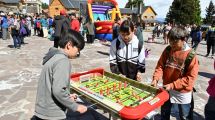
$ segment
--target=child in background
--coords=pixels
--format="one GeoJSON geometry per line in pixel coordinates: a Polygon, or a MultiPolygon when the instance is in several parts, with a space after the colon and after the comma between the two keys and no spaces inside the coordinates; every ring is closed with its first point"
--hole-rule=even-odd
{"type": "Polygon", "coordinates": [[[54,31],[54,30],[52,26],[51,25],[48,31],[48,38],[50,41],[54,41],[54,35],[53,37],[54,31]]]}

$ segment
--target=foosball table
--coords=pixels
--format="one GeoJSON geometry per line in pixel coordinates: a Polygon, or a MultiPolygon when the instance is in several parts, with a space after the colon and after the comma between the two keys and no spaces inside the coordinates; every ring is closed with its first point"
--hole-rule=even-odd
{"type": "Polygon", "coordinates": [[[164,104],[164,102],[168,100],[169,96],[167,92],[166,91],[162,89],[158,89],[151,86],[146,85],[130,79],[122,77],[118,75],[105,71],[101,68],[97,68],[89,71],[79,73],[75,73],[71,75],[71,91],[76,93],[80,95],[87,100],[88,100],[100,107],[106,111],[108,111],[111,115],[116,116],[124,120],[128,120],[141,119],[145,117],[148,113],[154,110],[164,104]]]}

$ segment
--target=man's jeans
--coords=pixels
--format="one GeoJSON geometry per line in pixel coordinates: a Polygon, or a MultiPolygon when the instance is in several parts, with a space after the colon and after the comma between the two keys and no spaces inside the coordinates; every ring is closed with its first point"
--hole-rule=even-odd
{"type": "Polygon", "coordinates": [[[12,36],[14,44],[14,48],[21,47],[21,40],[18,35],[14,35],[12,36]],[[18,45],[17,46],[17,44],[18,44],[18,45]]]}
{"type": "Polygon", "coordinates": [[[161,106],[161,120],[170,120],[171,109],[172,107],[176,109],[174,109],[175,111],[173,112],[178,111],[179,111],[179,116],[181,120],[191,120],[189,117],[190,112],[191,112],[193,111],[190,111],[191,105],[192,104],[176,104],[170,103],[170,100],[168,100],[168,101],[164,103],[165,104],[161,106]]]}
{"type": "Polygon", "coordinates": [[[8,29],[6,28],[2,28],[2,39],[5,40],[7,39],[8,31],[8,29]]]}

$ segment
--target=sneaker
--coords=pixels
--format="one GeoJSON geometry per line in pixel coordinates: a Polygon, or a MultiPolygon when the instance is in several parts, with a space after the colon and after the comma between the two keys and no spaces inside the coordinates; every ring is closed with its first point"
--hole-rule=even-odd
{"type": "Polygon", "coordinates": [[[210,54],[206,54],[205,57],[208,57],[209,55],[210,54]]]}

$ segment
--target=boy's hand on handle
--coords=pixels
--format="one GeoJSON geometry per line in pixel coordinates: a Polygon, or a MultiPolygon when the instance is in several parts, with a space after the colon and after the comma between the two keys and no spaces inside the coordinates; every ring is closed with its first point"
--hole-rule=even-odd
{"type": "Polygon", "coordinates": [[[171,87],[170,84],[166,84],[168,85],[164,85],[163,88],[168,91],[172,88],[171,87]]]}
{"type": "Polygon", "coordinates": [[[86,112],[87,111],[87,107],[83,105],[79,104],[77,108],[77,111],[81,113],[82,114],[86,112]]]}
{"type": "Polygon", "coordinates": [[[158,80],[157,82],[157,80],[153,80],[151,83],[151,86],[157,87],[158,80]]]}
{"type": "Polygon", "coordinates": [[[137,81],[141,82],[142,78],[141,76],[141,72],[138,72],[136,77],[137,81]]]}

